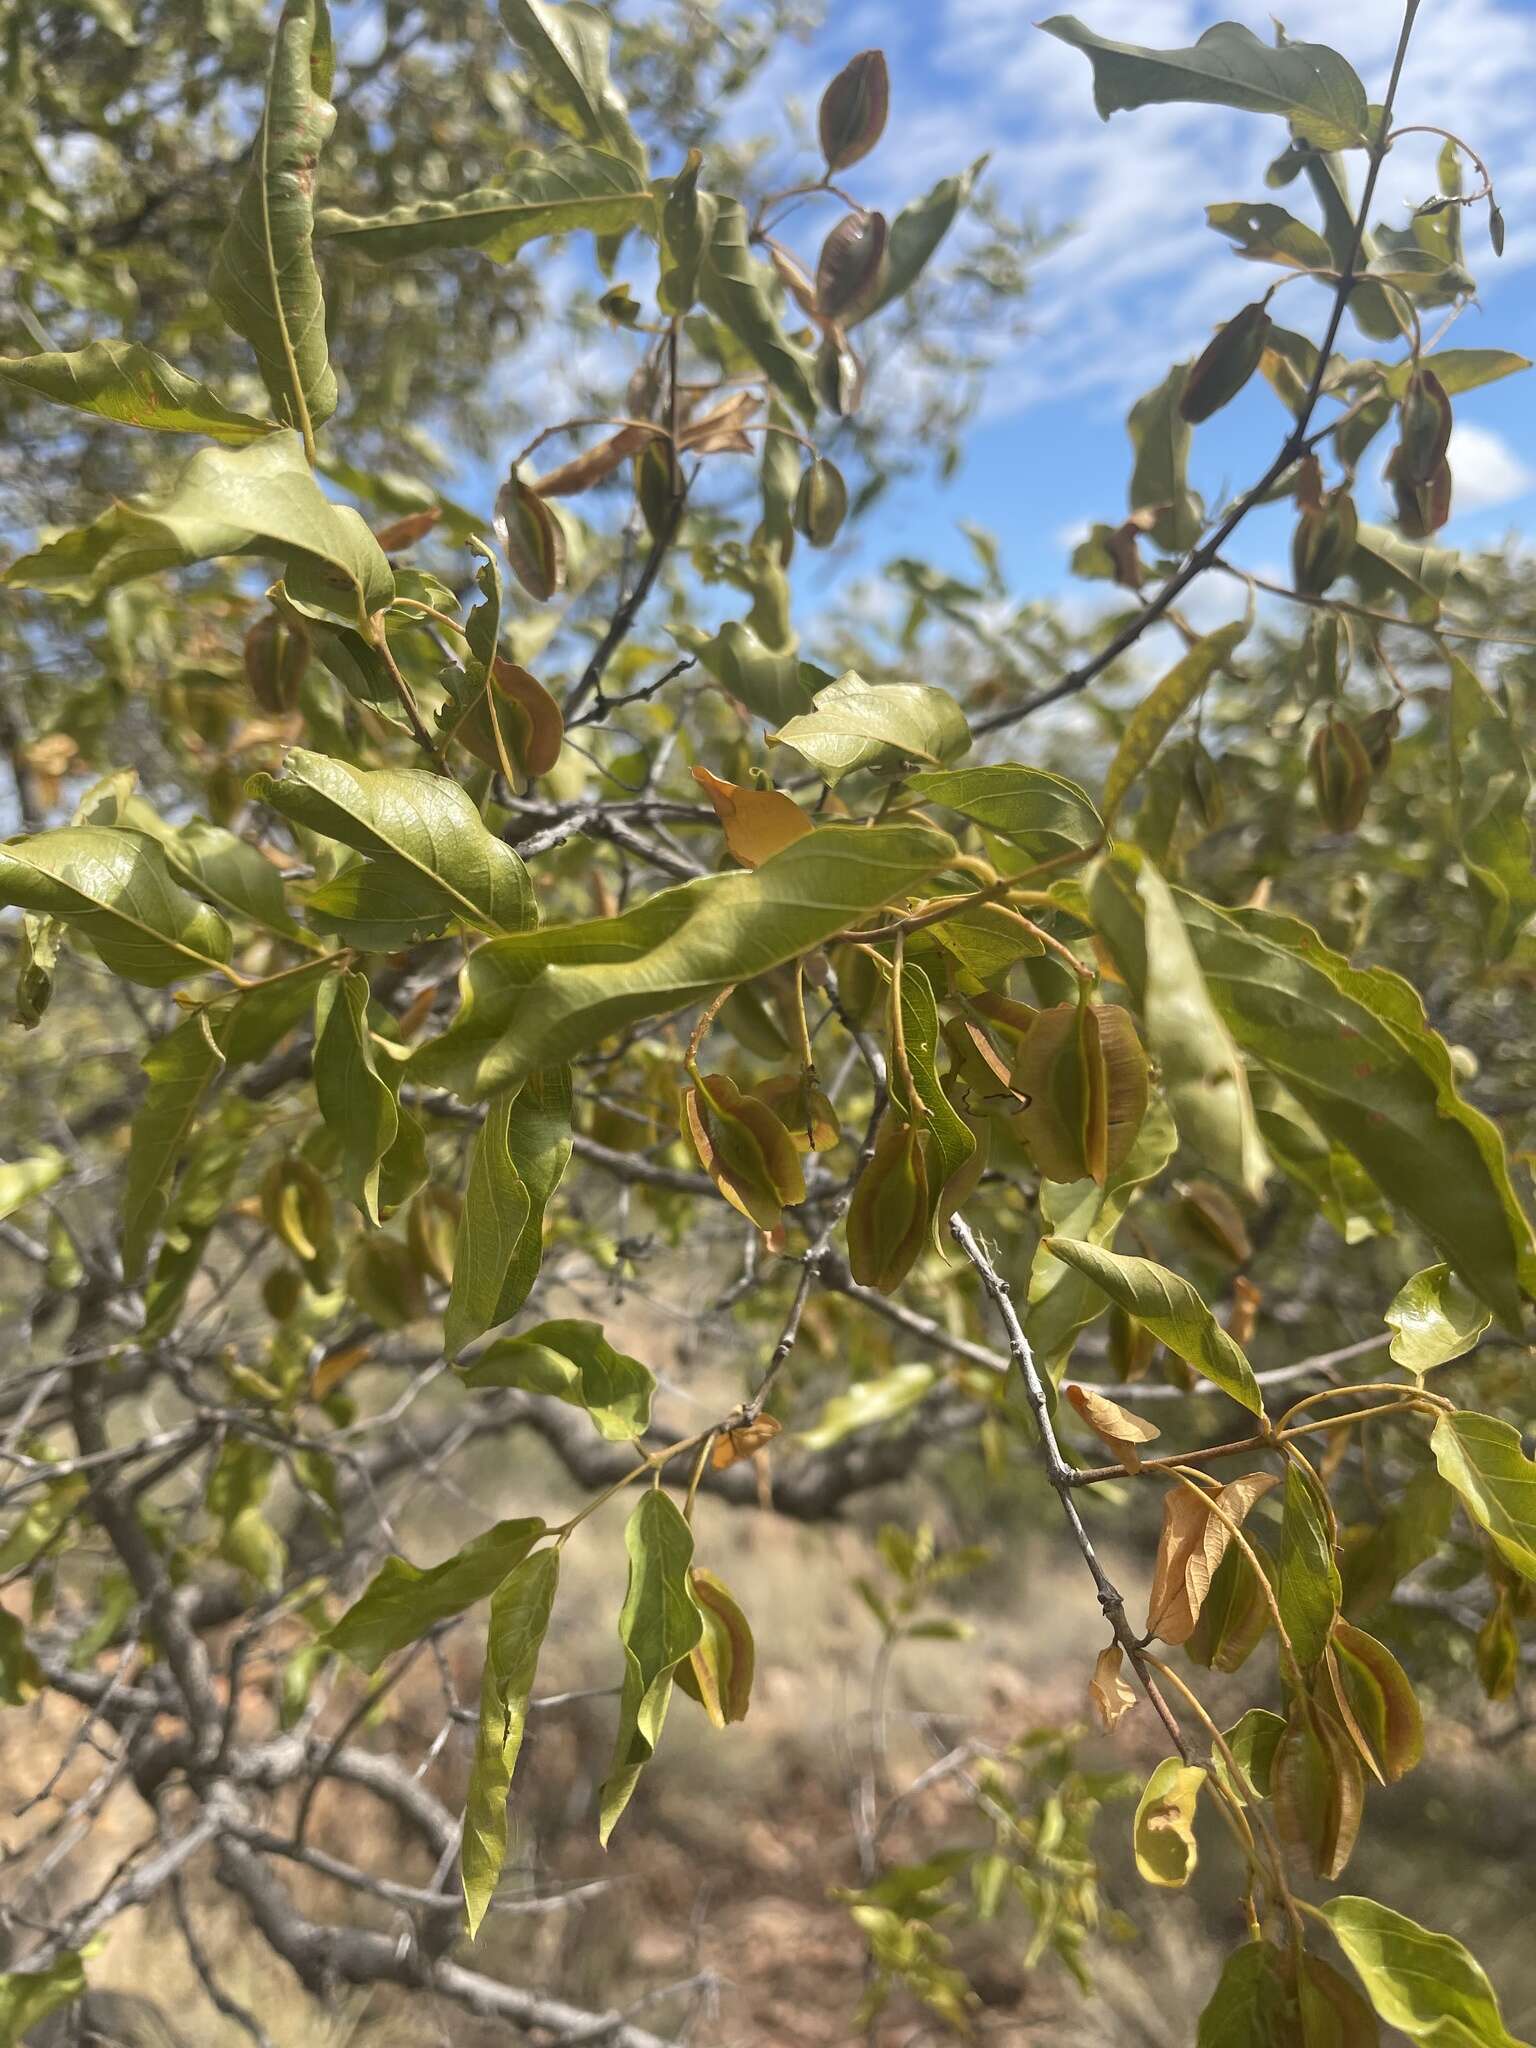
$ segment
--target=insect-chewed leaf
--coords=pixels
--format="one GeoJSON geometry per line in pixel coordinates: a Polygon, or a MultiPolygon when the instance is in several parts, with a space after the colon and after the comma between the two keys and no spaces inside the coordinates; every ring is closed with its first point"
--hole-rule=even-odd
{"type": "Polygon", "coordinates": [[[1112,1643],[1099,1653],[1088,1688],[1090,1702],[1101,1725],[1107,1731],[1112,1731],[1123,1717],[1137,1704],[1137,1695],[1121,1676],[1123,1653],[1118,1643],[1112,1643]]]}
{"type": "Polygon", "coordinates": [[[311,896],[308,907],[316,923],[359,945],[389,950],[440,934],[457,923],[488,932],[520,931],[536,916],[531,885],[519,856],[487,830],[467,792],[446,777],[412,769],[361,770],[326,755],[295,748],[287,754],[280,779],[263,774],[252,778],[249,793],[295,823],[338,841],[365,856],[364,862],[343,872],[311,896]]]}
{"type": "Polygon", "coordinates": [[[276,432],[279,423],[250,417],[226,406],[210,388],[187,376],[142,344],[103,339],[76,351],[0,358],[0,380],[14,388],[105,419],[160,432],[201,434],[229,446],[242,446],[276,432]]]}
{"type": "Polygon", "coordinates": [[[1069,1382],[1064,1385],[1063,1392],[1078,1414],[1112,1451],[1129,1474],[1141,1470],[1140,1444],[1156,1439],[1162,1434],[1155,1425],[1123,1408],[1113,1401],[1081,1385],[1069,1382]]]}
{"type": "Polygon", "coordinates": [[[642,1436],[649,1424],[655,1379],[645,1364],[610,1347],[598,1323],[577,1319],[555,1319],[491,1344],[461,1371],[464,1384],[475,1388],[510,1387],[548,1395],[585,1410],[602,1437],[612,1442],[632,1442],[642,1436]]]}
{"type": "Polygon", "coordinates": [[[1441,1476],[1454,1488],[1470,1518],[1490,1535],[1504,1561],[1527,1580],[1536,1580],[1536,1462],[1525,1454],[1519,1431],[1502,1419],[1464,1410],[1440,1416],[1431,1435],[1431,1447],[1441,1476]]]}
{"type": "Polygon", "coordinates": [[[727,846],[737,860],[752,868],[814,829],[814,821],[788,796],[780,791],[730,783],[700,766],[693,767],[692,776],[704,788],[724,830],[727,846]]]}
{"type": "Polygon", "coordinates": [[[491,1595],[476,1745],[466,1797],[461,1854],[461,1869],[468,1933],[475,1935],[494,1894],[505,1859],[507,1839],[507,1795],[520,1750],[532,1687],[558,1584],[560,1550],[553,1546],[526,1557],[509,1572],[491,1595]]]}
{"type": "Polygon", "coordinates": [[[1484,1972],[1466,1948],[1452,1937],[1424,1929],[1414,1921],[1368,1898],[1345,1896],[1325,1901],[1321,1910],[1381,2020],[1429,2048],[1520,2048],[1505,2029],[1496,1997],[1484,1972]]]}
{"type": "Polygon", "coordinates": [[[1052,1236],[1043,1241],[1046,1251],[1080,1271],[1113,1301],[1143,1322],[1162,1343],[1255,1415],[1263,1412],[1262,1397],[1249,1362],[1190,1284],[1153,1261],[1114,1253],[1092,1243],[1052,1236]]]}
{"type": "Polygon", "coordinates": [[[1346,60],[1324,45],[1285,40],[1277,46],[1265,42],[1243,25],[1225,21],[1206,30],[1191,48],[1156,49],[1107,41],[1070,16],[1057,16],[1042,24],[1046,31],[1084,51],[1093,66],[1095,103],[1101,116],[1146,105],[1189,102],[1214,104],[1281,116],[1290,122],[1296,132],[1324,151],[1366,146],[1370,130],[1365,89],[1346,60]]]}
{"type": "Polygon", "coordinates": [[[1364,1798],[1360,1758],[1344,1727],[1332,1712],[1310,1699],[1294,1701],[1287,1725],[1276,1752],[1272,1772],[1272,1790],[1277,1828],[1283,1843],[1315,1876],[1332,1882],[1349,1861],[1358,1833],[1364,1798]]]}
{"type": "Polygon", "coordinates": [[[690,1528],[671,1499],[658,1489],[645,1492],[625,1529],[630,1579],[618,1626],[625,1662],[616,1745],[611,1769],[601,1791],[600,1839],[605,1843],[629,1801],[641,1771],[655,1751],[666,1716],[676,1668],[696,1648],[703,1634],[703,1616],[689,1584],[694,1542],[690,1528]]]}
{"type": "Polygon", "coordinates": [[[1146,1882],[1163,1888],[1179,1888],[1188,1882],[1198,1862],[1198,1845],[1193,1827],[1198,1797],[1208,1774],[1204,1768],[1183,1764],[1177,1757],[1164,1760],[1153,1772],[1144,1789],[1133,1821],[1133,1847],[1138,1871],[1146,1882]]]}
{"type": "Polygon", "coordinates": [[[336,407],[337,385],[327,355],[324,297],[312,250],[314,186],[320,153],[334,126],[336,113],[328,101],[334,61],[327,0],[287,0],[277,28],[266,101],[236,212],[215,256],[211,294],[234,330],[252,345],[276,414],[308,441],[336,407]]]}
{"type": "Polygon", "coordinates": [[[514,1085],[533,1068],[561,1063],[630,1023],[681,1007],[808,952],[863,916],[900,897],[947,864],[955,849],[947,836],[922,827],[848,825],[820,826],[752,871],[712,875],[659,892],[615,917],[534,931],[476,948],[462,976],[465,1003],[451,1030],[415,1053],[413,1071],[475,1100],[514,1085]]]}
{"type": "Polygon", "coordinates": [[[1394,1333],[1389,1348],[1392,1361],[1420,1375],[1472,1350],[1491,1323],[1491,1312],[1483,1301],[1454,1275],[1447,1263],[1440,1263],[1416,1274],[1404,1283],[1383,1317],[1394,1333]]]}
{"type": "Polygon", "coordinates": [[[889,75],[884,53],[876,48],[859,53],[848,62],[825,89],[818,110],[818,136],[829,174],[835,174],[860,160],[873,149],[884,131],[889,111],[889,75]]]}
{"type": "Polygon", "coordinates": [[[524,1560],[546,1529],[537,1517],[503,1521],[437,1565],[423,1570],[398,1557],[389,1557],[364,1592],[326,1634],[326,1644],[364,1670],[374,1672],[389,1655],[424,1636],[437,1623],[458,1614],[489,1594],[524,1560]]]}
{"type": "Polygon", "coordinates": [[[749,1707],[755,1664],[755,1645],[746,1617],[722,1580],[704,1568],[691,1567],[688,1577],[689,1590],[702,1618],[702,1635],[687,1659],[676,1667],[677,1684],[703,1707],[713,1726],[720,1729],[745,1718],[749,1707]]]}
{"type": "Polygon", "coordinates": [[[813,711],[788,720],[768,741],[792,747],[832,786],[857,769],[901,778],[915,765],[938,766],[966,752],[972,740],[964,715],[949,692],[929,685],[905,683],[868,684],[855,671],[849,671],[816,693],[813,711]]]}

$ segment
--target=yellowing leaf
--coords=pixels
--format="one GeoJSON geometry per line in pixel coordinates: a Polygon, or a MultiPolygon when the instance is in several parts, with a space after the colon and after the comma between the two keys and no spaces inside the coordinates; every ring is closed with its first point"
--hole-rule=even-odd
{"type": "Polygon", "coordinates": [[[1470,1517],[1489,1534],[1504,1560],[1527,1580],[1536,1580],[1536,1461],[1526,1456],[1518,1431],[1503,1419],[1460,1410],[1438,1418],[1431,1436],[1431,1448],[1442,1477],[1454,1488],[1470,1517]]]}
{"type": "Polygon", "coordinates": [[[1133,1845],[1137,1869],[1146,1882],[1164,1888],[1181,1888],[1193,1873],[1198,1861],[1198,1848],[1193,1825],[1199,1793],[1207,1777],[1206,1769],[1168,1758],[1157,1767],[1145,1786],[1133,1821],[1133,1845]]]}
{"type": "Polygon", "coordinates": [[[1078,1384],[1066,1383],[1062,1389],[1068,1400],[1087,1424],[1110,1448],[1129,1474],[1142,1469],[1138,1445],[1159,1437],[1161,1433],[1155,1425],[1123,1408],[1110,1399],[1078,1384]]]}
{"type": "Polygon", "coordinates": [[[779,791],[735,784],[717,777],[700,765],[692,769],[693,778],[704,788],[723,827],[728,850],[746,867],[755,867],[775,853],[815,829],[813,820],[788,796],[779,791]]]}

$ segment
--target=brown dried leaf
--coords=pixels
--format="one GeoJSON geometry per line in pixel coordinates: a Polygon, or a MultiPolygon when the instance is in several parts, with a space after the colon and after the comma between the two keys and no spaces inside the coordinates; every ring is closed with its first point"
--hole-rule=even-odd
{"type": "Polygon", "coordinates": [[[1120,1676],[1123,1654],[1118,1642],[1100,1651],[1088,1689],[1090,1702],[1105,1731],[1112,1731],[1123,1717],[1137,1704],[1137,1694],[1120,1676]]]}
{"type": "Polygon", "coordinates": [[[1078,1384],[1068,1383],[1062,1389],[1077,1413],[1111,1450],[1127,1472],[1133,1474],[1141,1469],[1141,1459],[1137,1446],[1159,1437],[1161,1432],[1154,1424],[1124,1409],[1112,1400],[1078,1384]]]}

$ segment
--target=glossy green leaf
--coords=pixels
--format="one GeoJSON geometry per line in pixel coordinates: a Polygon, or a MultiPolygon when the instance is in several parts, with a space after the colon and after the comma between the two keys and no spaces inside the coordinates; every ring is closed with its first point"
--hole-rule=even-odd
{"type": "Polygon", "coordinates": [[[1371,1899],[1347,1896],[1327,1900],[1320,1909],[1364,1987],[1379,2018],[1428,2048],[1522,2048],[1505,2029],[1493,1989],[1478,1963],[1458,1940],[1429,1930],[1371,1899]]]}
{"type": "Polygon", "coordinates": [[[1161,1888],[1179,1888],[1188,1882],[1198,1863],[1198,1846],[1193,1828],[1199,1793],[1208,1775],[1203,1767],[1184,1764],[1175,1756],[1160,1763],[1146,1783],[1134,1817],[1132,1838],[1137,1869],[1145,1881],[1161,1888]]]}
{"type": "Polygon", "coordinates": [[[1105,838],[1105,827],[1088,795],[1076,782],[1041,769],[1008,764],[917,773],[907,778],[909,788],[922,802],[942,805],[981,827],[990,837],[1022,857],[1019,866],[1048,860],[1069,852],[1090,850],[1105,838]]]}
{"type": "Polygon", "coordinates": [[[476,1387],[511,1387],[552,1396],[586,1411],[601,1435],[611,1442],[632,1442],[648,1428],[655,1381],[647,1366],[609,1346],[598,1323],[575,1319],[556,1319],[491,1344],[463,1371],[464,1384],[476,1387]]]}
{"type": "Polygon", "coordinates": [[[274,555],[285,561],[291,582],[302,584],[306,600],[360,627],[392,601],[395,583],[387,560],[358,512],[328,501],[310,473],[298,435],[284,430],[242,449],[208,448],[194,455],[168,490],[122,501],[87,526],[66,533],[12,564],[3,580],[91,601],[118,585],[146,575],[223,556],[274,555]]]}
{"type": "Polygon", "coordinates": [[[544,1213],[566,1170],[572,1151],[572,1088],[569,1068],[559,1067],[531,1073],[516,1095],[508,1125],[507,1144],[510,1160],[527,1192],[529,1204],[527,1216],[507,1263],[491,1327],[508,1319],[528,1298],[542,1264],[544,1213]]]}
{"type": "Polygon", "coordinates": [[[196,1012],[150,1047],[142,1062],[149,1085],[133,1119],[122,1199],[122,1256],[125,1277],[132,1283],[141,1276],[152,1240],[167,1209],[171,1176],[187,1143],[206,1092],[226,1062],[207,1012],[196,1012]]]}
{"type": "Polygon", "coordinates": [[[947,863],[955,850],[948,836],[915,826],[820,826],[752,870],[704,877],[658,893],[615,917],[541,929],[479,947],[461,977],[464,1004],[451,1030],[419,1050],[411,1064],[416,1074],[477,1100],[516,1084],[533,1070],[560,1064],[631,1023],[675,1009],[793,959],[869,913],[903,896],[947,863]]]}
{"type": "Polygon", "coordinates": [[[533,1684],[558,1585],[559,1549],[552,1547],[534,1552],[514,1568],[491,1595],[475,1752],[466,1796],[461,1854],[461,1872],[469,1936],[475,1937],[500,1880],[507,1847],[507,1797],[521,1745],[533,1684]]]}
{"type": "Polygon", "coordinates": [[[286,756],[280,778],[258,774],[249,785],[251,794],[293,822],[338,841],[366,857],[310,896],[308,911],[316,924],[359,945],[383,951],[438,935],[455,924],[492,933],[524,930],[536,916],[531,885],[519,856],[487,830],[467,792],[446,777],[415,769],[361,770],[325,755],[294,747],[286,756]]]}
{"type": "Polygon", "coordinates": [[[86,1987],[80,1956],[72,1951],[63,1953],[43,1971],[0,1972],[0,2043],[5,2048],[18,2048],[30,2031],[50,2014],[82,1997],[86,1987]]]}
{"type": "Polygon", "coordinates": [[[606,16],[582,0],[566,0],[559,6],[544,0],[500,0],[500,17],[507,32],[532,69],[533,95],[541,111],[567,135],[613,153],[643,173],[646,166],[645,150],[631,126],[625,101],[612,82],[609,69],[610,26],[606,16]]]}
{"type": "MultiPolygon", "coordinates": [[[[805,681],[804,667],[794,647],[769,647],[747,623],[729,620],[712,636],[696,626],[684,624],[672,629],[679,644],[695,654],[704,667],[756,717],[775,724],[810,710],[814,702],[814,691],[805,681]]],[[[767,436],[770,444],[788,445],[782,435],[767,436]]]]}
{"type": "Polygon", "coordinates": [[[644,1765],[654,1754],[669,1706],[675,1667],[692,1652],[702,1636],[702,1617],[688,1585],[694,1542],[689,1526],[672,1500],[658,1489],[646,1491],[625,1528],[630,1578],[618,1625],[625,1663],[616,1745],[612,1764],[600,1796],[600,1838],[605,1844],[630,1799],[644,1765]]]}
{"type": "Polygon", "coordinates": [[[1262,1396],[1244,1352],[1222,1328],[1191,1284],[1151,1260],[1117,1254],[1089,1242],[1053,1236],[1043,1239],[1043,1248],[1080,1272],[1116,1304],[1139,1319],[1169,1349],[1255,1415],[1263,1412],[1262,1396]]]}
{"type": "Polygon", "coordinates": [[[1469,878],[1483,909],[1484,943],[1491,958],[1504,959],[1536,913],[1536,863],[1526,811],[1531,791],[1530,771],[1515,722],[1459,656],[1448,656],[1451,672],[1449,765],[1456,837],[1469,878]]]}
{"type": "Polygon", "coordinates": [[[900,776],[915,764],[940,766],[964,753],[970,746],[970,730],[956,700],[946,691],[930,685],[906,683],[869,684],[851,670],[816,694],[813,711],[791,719],[768,738],[770,743],[790,746],[832,787],[857,769],[900,776]]]}
{"type": "Polygon", "coordinates": [[[339,1141],[344,1185],[349,1196],[373,1226],[380,1223],[380,1168],[399,1131],[399,1115],[395,1092],[379,1071],[367,1020],[371,991],[366,974],[355,971],[323,980],[317,994],[313,1075],[320,1113],[339,1141]]]}
{"type": "Polygon", "coordinates": [[[452,1618],[491,1593],[524,1561],[546,1528],[541,1519],[534,1517],[502,1521],[437,1565],[423,1570],[398,1557],[389,1557],[364,1592],[324,1637],[328,1646],[367,1672],[375,1671],[388,1655],[418,1640],[439,1622],[452,1618]]]}
{"type": "Polygon", "coordinates": [[[808,422],[815,419],[816,407],[809,355],[785,336],[776,312],[771,273],[750,253],[746,212],[738,201],[719,197],[698,277],[698,293],[704,304],[750,354],[782,397],[808,422]]]}
{"type": "Polygon", "coordinates": [[[809,1450],[824,1450],[857,1431],[887,1425],[918,1405],[936,1384],[938,1376],[933,1367],[919,1362],[896,1366],[875,1380],[856,1382],[827,1402],[813,1427],[801,1434],[800,1441],[809,1450]]]}
{"type": "Polygon", "coordinates": [[[1463,1410],[1439,1417],[1431,1436],[1431,1447],[1441,1476],[1454,1488],[1469,1516],[1490,1536],[1503,1559],[1527,1580],[1536,1580],[1536,1461],[1525,1455],[1519,1432],[1505,1420],[1463,1410]]]}
{"type": "Polygon", "coordinates": [[[1211,996],[1173,893],[1150,860],[1124,850],[1098,867],[1089,883],[1090,905],[1123,974],[1140,1002],[1147,1035],[1182,1141],[1196,1150],[1209,1168],[1256,1201],[1262,1193],[1269,1170],[1243,1060],[1211,996]]]}
{"type": "Polygon", "coordinates": [[[1324,45],[1292,41],[1266,42],[1240,23],[1222,22],[1206,30],[1192,47],[1160,50],[1105,40],[1071,16],[1057,16],[1041,24],[1045,31],[1084,51],[1093,66],[1096,109],[1105,120],[1115,111],[1169,103],[1206,103],[1280,116],[1291,123],[1296,133],[1325,151],[1365,146],[1370,132],[1365,88],[1345,59],[1324,45]]]}
{"type": "Polygon", "coordinates": [[[471,1154],[468,1186],[455,1240],[452,1286],[444,1322],[444,1350],[451,1357],[502,1318],[500,1306],[507,1276],[530,1217],[532,1200],[513,1153],[510,1134],[517,1100],[510,1092],[491,1100],[471,1154]]]}
{"type": "Polygon", "coordinates": [[[1353,1154],[1389,1200],[1415,1220],[1458,1272],[1511,1328],[1519,1328],[1521,1292],[1536,1293],[1536,1263],[1529,1224],[1513,1192],[1501,1141],[1492,1123],[1461,1100],[1447,1047],[1427,1026],[1421,1001],[1404,980],[1381,968],[1358,970],[1327,948],[1306,924],[1278,913],[1253,909],[1227,912],[1182,891],[1174,893],[1211,992],[1241,1050],[1273,1072],[1327,1135],[1353,1154]]]}
{"type": "Polygon", "coordinates": [[[941,179],[924,197],[901,209],[891,223],[879,287],[871,305],[857,315],[856,325],[907,293],[920,277],[965,205],[988,160],[985,156],[978,158],[966,172],[941,179]]]}
{"type": "Polygon", "coordinates": [[[1394,1332],[1389,1351],[1394,1362],[1420,1375],[1471,1350],[1491,1323],[1491,1311],[1443,1262],[1415,1274],[1404,1284],[1383,1317],[1394,1332]]]}
{"type": "MultiPolygon", "coordinates": [[[[1248,1783],[1261,1799],[1269,1796],[1271,1772],[1274,1758],[1286,1726],[1284,1716],[1262,1708],[1249,1708],[1225,1735],[1226,1744],[1248,1783]]],[[[1231,1775],[1221,1754],[1213,1752],[1213,1773],[1225,1783],[1231,1783],[1231,1775]]],[[[1222,1563],[1242,1556],[1236,1546],[1230,1546],[1222,1563]]]]}
{"type": "Polygon", "coordinates": [[[936,1248],[944,1250],[943,1228],[954,1208],[953,1198],[946,1199],[946,1191],[976,1150],[976,1137],[942,1090],[937,1063],[940,1044],[939,1014],[932,985],[922,968],[907,961],[901,980],[901,1008],[904,1046],[917,1102],[908,1101],[901,1077],[893,1072],[891,1079],[893,1099],[909,1121],[918,1122],[924,1131],[928,1188],[932,1204],[931,1228],[936,1248]]]}
{"type": "Polygon", "coordinates": [[[1276,1590],[1280,1613],[1300,1664],[1308,1669],[1322,1657],[1341,1599],[1342,1585],[1326,1520],[1314,1486],[1294,1463],[1287,1463],[1279,1568],[1276,1590]]]}
{"type": "Polygon", "coordinates": [[[328,101],[334,60],[327,0],[286,0],[276,33],[267,97],[236,212],[216,254],[210,288],[214,299],[235,331],[252,345],[276,415],[311,442],[314,429],[334,413],[338,389],[328,360],[323,292],[312,252],[313,196],[320,153],[335,124],[335,111],[328,101]]]}
{"type": "Polygon", "coordinates": [[[243,446],[275,432],[279,423],[257,419],[229,408],[206,386],[181,372],[144,345],[117,340],[97,340],[79,350],[0,359],[0,380],[10,387],[108,420],[161,432],[202,434],[227,446],[243,446]]]}
{"type": "Polygon", "coordinates": [[[1197,641],[1131,713],[1106,777],[1102,808],[1105,819],[1112,825],[1122,800],[1137,781],[1179,719],[1196,702],[1216,672],[1225,665],[1247,632],[1247,621],[1237,621],[1216,630],[1197,641]]]}
{"type": "Polygon", "coordinates": [[[87,940],[111,972],[143,986],[159,987],[218,969],[230,958],[231,936],[222,918],[176,885],[158,846],[134,833],[94,826],[71,826],[0,845],[0,902],[58,919],[87,940]]]}
{"type": "Polygon", "coordinates": [[[1138,399],[1128,415],[1128,429],[1135,453],[1130,488],[1130,509],[1151,514],[1150,536],[1160,548],[1181,553],[1193,547],[1201,534],[1202,500],[1187,487],[1187,464],[1193,430],[1179,409],[1190,364],[1174,365],[1162,383],[1138,399]]]}
{"type": "Polygon", "coordinates": [[[581,230],[607,235],[639,225],[651,218],[656,202],[638,165],[599,149],[570,144],[544,156],[530,152],[513,159],[507,179],[448,200],[425,199],[376,216],[357,216],[335,208],[323,209],[316,219],[315,235],[335,247],[380,264],[456,249],[473,249],[497,263],[511,262],[534,239],[581,230]]]}

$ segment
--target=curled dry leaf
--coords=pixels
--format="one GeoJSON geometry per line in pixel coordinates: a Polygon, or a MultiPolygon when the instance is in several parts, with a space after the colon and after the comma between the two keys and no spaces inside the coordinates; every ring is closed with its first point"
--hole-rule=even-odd
{"type": "Polygon", "coordinates": [[[1121,1676],[1123,1653],[1118,1643],[1113,1643],[1099,1653],[1088,1689],[1090,1702],[1105,1731],[1112,1731],[1137,1702],[1137,1695],[1121,1676]]]}
{"type": "Polygon", "coordinates": [[[721,823],[729,850],[742,865],[754,868],[784,847],[813,831],[813,822],[790,797],[779,791],[736,784],[715,776],[700,765],[692,769],[694,779],[704,788],[721,823]]]}
{"type": "Polygon", "coordinates": [[[1063,1390],[1077,1413],[1111,1450],[1128,1474],[1134,1474],[1142,1468],[1138,1445],[1160,1437],[1161,1432],[1155,1425],[1121,1407],[1112,1400],[1078,1384],[1068,1383],[1063,1390]]]}
{"type": "Polygon", "coordinates": [[[711,1466],[717,1470],[726,1469],[736,1463],[753,1457],[775,1439],[782,1431],[782,1425],[771,1415],[762,1415],[749,1422],[723,1430],[716,1438],[711,1451],[711,1466]]]}
{"type": "Polygon", "coordinates": [[[375,530],[375,538],[386,555],[404,552],[426,536],[438,523],[442,516],[441,507],[433,506],[403,516],[381,528],[375,530]]]}
{"type": "Polygon", "coordinates": [[[624,427],[537,480],[531,488],[541,498],[574,495],[589,489],[615,472],[627,458],[664,434],[662,429],[637,423],[624,427]]]}
{"type": "Polygon", "coordinates": [[[1253,1506],[1278,1483],[1275,1474],[1257,1473],[1238,1478],[1203,1498],[1180,1484],[1165,1496],[1163,1526],[1154,1568],[1147,1623],[1147,1633],[1175,1646],[1186,1642],[1196,1626],[1214,1575],[1232,1539],[1233,1526],[1240,1526],[1253,1506]]]}

